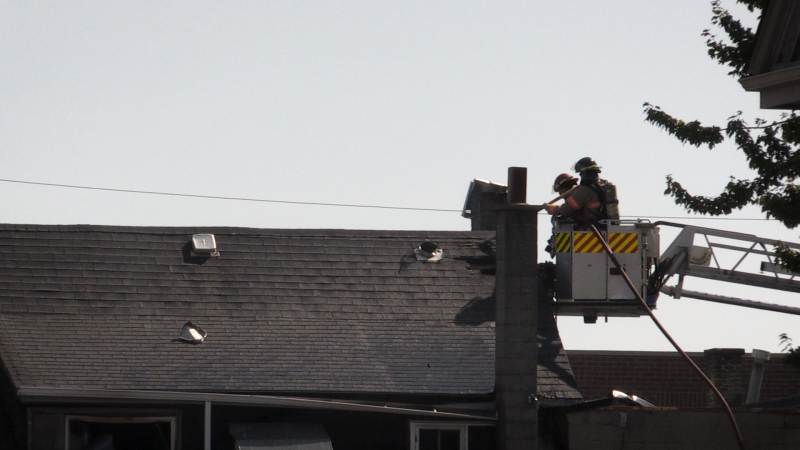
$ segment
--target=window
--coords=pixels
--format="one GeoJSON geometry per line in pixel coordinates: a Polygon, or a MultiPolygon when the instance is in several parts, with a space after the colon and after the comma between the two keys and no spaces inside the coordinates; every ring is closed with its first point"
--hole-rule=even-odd
{"type": "Polygon", "coordinates": [[[494,425],[482,423],[436,422],[411,422],[410,429],[410,450],[491,450],[495,448],[494,425]]]}
{"type": "Polygon", "coordinates": [[[66,415],[67,438],[65,444],[65,450],[81,450],[87,448],[146,448],[156,450],[176,450],[176,416],[157,417],[153,416],[141,416],[113,417],[81,415],[66,415]]]}

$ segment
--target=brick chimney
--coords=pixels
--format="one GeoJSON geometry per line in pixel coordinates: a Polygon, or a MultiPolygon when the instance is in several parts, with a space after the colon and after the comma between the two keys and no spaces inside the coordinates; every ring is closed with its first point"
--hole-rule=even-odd
{"type": "Polygon", "coordinates": [[[537,412],[538,407],[537,390],[538,341],[537,336],[538,273],[537,262],[537,214],[539,207],[525,204],[526,169],[511,167],[509,171],[509,200],[514,199],[518,203],[509,203],[497,209],[496,324],[496,356],[495,393],[498,416],[496,432],[498,450],[536,449],[538,433],[537,412]]]}
{"type": "MultiPolygon", "coordinates": [[[[730,407],[743,405],[742,364],[742,358],[744,354],[744,349],[709,349],[704,351],[704,355],[706,367],[706,374],[723,396],[730,407]]],[[[709,389],[706,395],[706,407],[722,407],[721,403],[714,393],[709,389]]]]}

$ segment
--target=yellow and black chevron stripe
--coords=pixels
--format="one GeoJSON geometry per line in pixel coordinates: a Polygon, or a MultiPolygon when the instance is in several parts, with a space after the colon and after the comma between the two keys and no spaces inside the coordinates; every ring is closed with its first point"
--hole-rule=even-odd
{"type": "Polygon", "coordinates": [[[556,253],[569,253],[571,250],[571,233],[558,233],[556,237],[556,253]]]}
{"type": "Polygon", "coordinates": [[[638,249],[639,237],[638,233],[610,233],[609,238],[609,245],[613,253],[637,253],[638,249]]]}
{"type": "Polygon", "coordinates": [[[573,253],[602,253],[604,250],[598,238],[591,232],[575,232],[573,235],[573,253]]]}
{"type": "MultiPolygon", "coordinates": [[[[590,232],[576,232],[574,233],[558,233],[556,237],[556,249],[557,253],[568,253],[571,251],[575,253],[603,253],[604,250],[600,242],[594,234],[590,232]]],[[[613,253],[638,253],[638,233],[611,233],[609,239],[609,245],[613,253]]]]}

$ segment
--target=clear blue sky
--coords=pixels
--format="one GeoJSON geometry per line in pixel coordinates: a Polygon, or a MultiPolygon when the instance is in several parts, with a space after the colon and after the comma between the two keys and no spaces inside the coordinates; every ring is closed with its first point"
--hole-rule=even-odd
{"type": "MultiPolygon", "coordinates": [[[[649,101],[682,118],[717,125],[741,109],[747,118],[777,118],[777,112],[758,111],[758,99],[707,57],[702,30],[711,26],[709,1],[679,0],[667,2],[374,2],[72,2],[4,2],[0,7],[0,141],[1,179],[122,189],[305,202],[339,203],[461,210],[470,179],[479,177],[504,183],[508,166],[528,166],[530,204],[550,200],[552,180],[582,156],[593,156],[604,167],[603,176],[617,184],[623,216],[672,220],[798,242],[799,232],[768,221],[696,220],[663,195],[666,174],[672,174],[695,194],[716,195],[730,178],[750,176],[743,156],[728,144],[711,151],[685,146],[643,121],[642,104],[649,101]]],[[[10,223],[145,225],[216,225],[267,228],[326,228],[466,230],[470,223],[457,212],[420,212],[231,201],[80,190],[0,182],[0,221],[10,223]]],[[[663,297],[657,314],[686,350],[726,347],[779,351],[777,334],[786,332],[800,338],[800,317],[663,297]]],[[[648,319],[612,319],[607,323],[584,325],[580,319],[560,318],[559,324],[567,349],[671,350],[648,319]]],[[[797,303],[797,295],[728,285],[701,288],[687,287],[770,302],[797,303]]],[[[757,208],[747,208],[731,218],[763,218],[757,208]]],[[[665,231],[661,244],[664,249],[674,236],[665,231]]],[[[550,229],[542,216],[543,240],[550,229]]]]}

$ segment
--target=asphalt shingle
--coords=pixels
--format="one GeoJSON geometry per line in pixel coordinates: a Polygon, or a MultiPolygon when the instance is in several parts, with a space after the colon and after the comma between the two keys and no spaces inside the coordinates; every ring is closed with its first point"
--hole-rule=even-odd
{"type": "MultiPolygon", "coordinates": [[[[379,231],[328,230],[271,230],[232,228],[159,228],[84,226],[0,225],[0,355],[16,387],[90,388],[265,393],[299,393],[488,394],[494,389],[494,275],[480,272],[492,261],[479,244],[492,236],[486,232],[379,231]],[[194,233],[213,233],[221,256],[206,259],[189,256],[187,245],[194,233]],[[176,341],[182,326],[190,320],[209,332],[205,342],[197,346],[176,341]],[[435,263],[417,261],[412,250],[425,241],[434,241],[445,251],[443,260],[435,263]]],[[[550,314],[540,319],[539,395],[548,398],[578,398],[577,390],[550,314]]]]}

